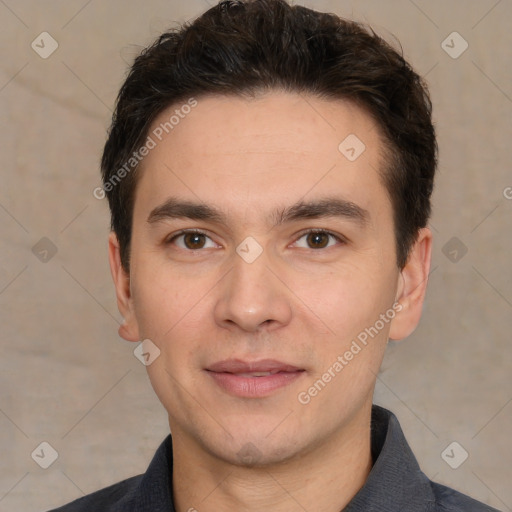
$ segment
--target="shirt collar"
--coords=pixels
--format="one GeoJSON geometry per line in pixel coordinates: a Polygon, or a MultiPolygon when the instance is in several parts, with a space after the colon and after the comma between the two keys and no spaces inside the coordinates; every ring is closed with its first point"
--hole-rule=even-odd
{"type": "MultiPolygon", "coordinates": [[[[407,443],[396,416],[388,410],[374,405],[372,409],[371,426],[371,447],[374,464],[364,485],[342,512],[425,512],[434,501],[434,497],[429,479],[422,473],[410,448],[407,443]]],[[[140,483],[135,510],[157,512],[175,512],[172,496],[172,471],[173,467],[171,434],[169,435],[159,447],[140,483]]]]}
{"type": "Polygon", "coordinates": [[[396,416],[388,410],[374,405],[372,409],[371,430],[371,447],[374,464],[364,485],[342,512],[396,512],[400,511],[415,512],[423,512],[430,510],[435,500],[429,479],[422,472],[405,438],[396,416]]]}

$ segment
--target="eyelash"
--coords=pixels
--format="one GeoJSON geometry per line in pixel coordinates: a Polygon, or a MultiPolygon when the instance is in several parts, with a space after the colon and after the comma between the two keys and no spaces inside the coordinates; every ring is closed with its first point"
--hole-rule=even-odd
{"type": "MultiPolygon", "coordinates": [[[[334,238],[338,242],[342,244],[346,244],[347,240],[340,236],[326,229],[312,228],[301,233],[296,240],[297,241],[306,236],[310,234],[315,234],[320,233],[325,234],[334,238]]],[[[165,241],[165,245],[169,245],[173,242],[178,238],[186,234],[199,234],[211,239],[208,234],[200,229],[189,229],[185,230],[182,230],[175,234],[170,238],[165,241]]],[[[322,250],[330,247],[325,247],[327,248],[313,249],[310,250],[317,251],[322,250]]],[[[194,251],[191,249],[183,249],[190,252],[194,251]]],[[[202,250],[201,248],[196,250],[202,250]]]]}

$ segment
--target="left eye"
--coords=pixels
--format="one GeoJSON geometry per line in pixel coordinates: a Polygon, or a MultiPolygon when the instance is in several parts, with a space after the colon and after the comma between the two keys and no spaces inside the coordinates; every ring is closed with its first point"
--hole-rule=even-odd
{"type": "Polygon", "coordinates": [[[336,244],[329,244],[329,238],[333,239],[337,242],[344,242],[341,238],[327,231],[317,230],[304,233],[298,240],[295,244],[297,244],[302,239],[306,239],[306,245],[299,245],[297,246],[312,249],[323,249],[331,246],[336,244]]]}

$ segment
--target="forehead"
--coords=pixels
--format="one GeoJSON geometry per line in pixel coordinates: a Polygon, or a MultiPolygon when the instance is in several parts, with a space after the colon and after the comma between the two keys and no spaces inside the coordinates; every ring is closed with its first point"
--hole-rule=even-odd
{"type": "Polygon", "coordinates": [[[379,196],[385,203],[387,194],[381,182],[378,170],[381,165],[382,142],[376,125],[372,118],[361,109],[349,101],[321,99],[315,96],[273,91],[250,99],[233,96],[214,96],[198,97],[194,108],[183,108],[187,103],[173,105],[161,113],[153,123],[148,133],[155,145],[141,163],[135,203],[155,203],[163,201],[168,195],[181,195],[208,203],[224,201],[226,206],[239,201],[257,208],[262,200],[280,203],[320,195],[338,190],[340,195],[359,202],[365,208],[379,196]]]}
{"type": "Polygon", "coordinates": [[[274,148],[280,151],[323,153],[338,152],[338,144],[348,135],[355,132],[369,144],[380,143],[375,136],[376,126],[372,118],[352,102],[344,100],[324,99],[310,95],[277,91],[273,91],[250,98],[235,96],[211,95],[198,98],[195,108],[186,108],[188,103],[176,104],[163,111],[152,124],[149,133],[157,138],[168,139],[172,137],[178,147],[185,139],[188,147],[196,149],[200,154],[221,151],[225,153],[228,148],[217,146],[217,141],[236,135],[236,144],[231,149],[235,151],[247,151],[260,153],[264,150],[270,151],[274,148]]]}

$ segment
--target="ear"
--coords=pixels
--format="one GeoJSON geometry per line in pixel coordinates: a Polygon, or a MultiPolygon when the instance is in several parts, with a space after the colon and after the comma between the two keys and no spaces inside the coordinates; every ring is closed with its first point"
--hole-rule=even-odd
{"type": "Polygon", "coordinates": [[[121,262],[119,242],[115,233],[111,232],[109,236],[108,246],[109,260],[111,272],[116,290],[118,308],[124,319],[118,330],[120,336],[126,340],[136,342],[140,341],[138,326],[134,312],[130,286],[130,278],[122,266],[121,262]]]}
{"type": "Polygon", "coordinates": [[[400,340],[407,337],[414,331],[418,324],[422,313],[422,309],[427,285],[430,268],[432,244],[432,234],[430,228],[422,228],[419,232],[418,237],[411,250],[406,264],[400,272],[396,300],[401,306],[396,309],[397,313],[391,324],[389,334],[390,339],[395,340],[400,340]]]}

